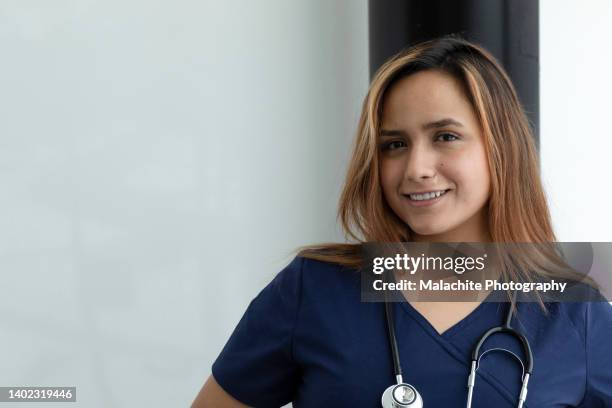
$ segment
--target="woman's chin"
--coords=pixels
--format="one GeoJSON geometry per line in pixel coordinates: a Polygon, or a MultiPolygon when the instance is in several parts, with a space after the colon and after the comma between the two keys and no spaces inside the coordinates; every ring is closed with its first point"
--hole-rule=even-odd
{"type": "Polygon", "coordinates": [[[435,238],[440,236],[444,234],[447,230],[438,226],[432,225],[420,225],[415,227],[411,227],[412,232],[418,236],[423,239],[431,238],[435,238]]]}

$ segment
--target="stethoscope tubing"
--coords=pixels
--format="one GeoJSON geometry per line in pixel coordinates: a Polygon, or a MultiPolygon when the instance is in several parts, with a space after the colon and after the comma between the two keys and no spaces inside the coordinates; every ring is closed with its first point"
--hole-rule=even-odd
{"type": "MultiPolygon", "coordinates": [[[[525,365],[520,358],[508,350],[500,349],[498,350],[506,351],[518,358],[523,367],[522,382],[522,386],[519,396],[518,407],[522,408],[527,394],[527,386],[533,370],[533,354],[528,340],[523,334],[511,327],[511,322],[513,315],[514,309],[517,305],[516,300],[517,293],[513,292],[512,300],[509,303],[509,308],[504,325],[491,328],[481,336],[473,350],[470,373],[468,377],[468,387],[467,408],[471,407],[472,400],[479,360],[486,352],[481,355],[480,351],[485,341],[495,334],[502,333],[506,333],[511,335],[518,339],[522,346],[526,361],[525,365]]],[[[402,371],[395,330],[392,306],[388,300],[386,290],[384,294],[385,311],[388,335],[392,355],[395,378],[398,385],[403,383],[402,371]]]]}

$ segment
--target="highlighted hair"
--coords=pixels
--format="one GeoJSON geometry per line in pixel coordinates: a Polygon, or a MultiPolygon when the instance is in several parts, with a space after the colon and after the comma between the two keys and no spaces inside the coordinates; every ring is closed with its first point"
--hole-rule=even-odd
{"type": "MultiPolygon", "coordinates": [[[[420,71],[437,70],[451,75],[458,80],[472,105],[482,129],[491,180],[491,194],[488,204],[488,222],[492,241],[498,243],[550,243],[556,240],[544,191],[541,183],[538,158],[532,129],[509,76],[492,55],[479,45],[454,36],[448,36],[417,44],[397,54],[380,67],[372,80],[363,104],[352,153],[338,207],[338,218],[349,243],[328,243],[304,246],[298,249],[298,256],[354,267],[362,261],[361,244],[365,242],[411,242],[411,229],[395,214],[384,198],[380,181],[377,140],[381,123],[382,103],[386,92],[397,80],[420,71]]],[[[506,279],[532,279],[536,277],[571,276],[560,270],[551,272],[550,265],[557,265],[559,260],[548,250],[534,245],[532,254],[524,253],[512,260],[514,267],[507,269],[506,279]]]]}

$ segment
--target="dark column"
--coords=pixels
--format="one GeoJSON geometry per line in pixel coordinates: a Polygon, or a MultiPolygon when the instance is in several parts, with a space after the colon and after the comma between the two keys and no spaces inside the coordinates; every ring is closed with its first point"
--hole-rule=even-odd
{"type": "Polygon", "coordinates": [[[370,75],[371,77],[384,61],[404,48],[415,43],[447,34],[458,33],[464,38],[482,45],[493,54],[508,72],[517,90],[520,99],[532,124],[539,150],[539,0],[369,0],[369,31],[370,75]]]}

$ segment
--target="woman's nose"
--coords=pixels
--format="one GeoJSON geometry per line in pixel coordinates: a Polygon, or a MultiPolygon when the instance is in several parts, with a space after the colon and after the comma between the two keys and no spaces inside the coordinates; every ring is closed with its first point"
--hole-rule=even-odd
{"type": "Polygon", "coordinates": [[[423,179],[435,177],[437,170],[438,158],[436,152],[422,143],[418,144],[411,145],[407,159],[404,177],[408,180],[413,181],[419,181],[423,179]]]}

